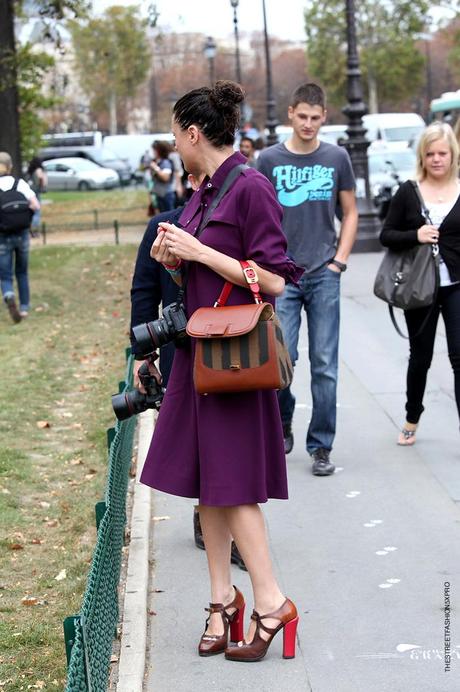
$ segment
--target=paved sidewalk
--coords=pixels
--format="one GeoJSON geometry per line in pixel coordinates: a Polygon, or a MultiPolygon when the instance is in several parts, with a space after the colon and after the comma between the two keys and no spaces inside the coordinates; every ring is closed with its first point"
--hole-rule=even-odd
{"type": "MultiPolygon", "coordinates": [[[[403,418],[405,365],[408,345],[393,330],[385,305],[372,296],[372,280],[382,255],[352,255],[349,271],[342,277],[343,285],[338,431],[333,457],[339,469],[329,478],[313,478],[304,445],[310,406],[305,326],[295,381],[297,404],[294,422],[295,448],[288,458],[290,501],[271,501],[264,507],[276,571],[284,592],[296,602],[300,613],[297,658],[285,662],[281,657],[282,635],[276,637],[264,661],[254,666],[224,661],[222,656],[203,659],[195,654],[209,599],[205,554],[194,547],[192,529],[192,501],[152,492],[153,565],[147,605],[149,628],[143,689],[152,692],[245,691],[318,692],[457,692],[460,688],[460,510],[460,440],[451,372],[441,326],[426,398],[426,410],[414,448],[400,448],[394,443],[403,418]],[[452,664],[450,672],[444,672],[444,582],[450,583],[452,664]]],[[[233,567],[234,581],[250,599],[249,575],[233,567]]],[[[132,683],[118,687],[118,692],[141,692],[141,687],[132,683]]],[[[136,636],[128,645],[136,656],[136,636]]]]}

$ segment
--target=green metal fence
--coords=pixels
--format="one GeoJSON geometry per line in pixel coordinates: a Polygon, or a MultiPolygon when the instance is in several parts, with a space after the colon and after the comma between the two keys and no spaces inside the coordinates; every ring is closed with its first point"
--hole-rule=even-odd
{"type": "MultiPolygon", "coordinates": [[[[115,427],[108,430],[109,457],[107,485],[104,501],[96,505],[96,519],[98,527],[97,539],[80,613],[64,620],[64,632],[68,665],[66,692],[107,692],[112,645],[118,622],[118,587],[120,575],[122,550],[126,520],[126,500],[136,421],[136,416],[122,422],[118,421],[115,427]]],[[[120,392],[132,388],[133,358],[128,354],[125,382],[120,383],[120,392]]]]}

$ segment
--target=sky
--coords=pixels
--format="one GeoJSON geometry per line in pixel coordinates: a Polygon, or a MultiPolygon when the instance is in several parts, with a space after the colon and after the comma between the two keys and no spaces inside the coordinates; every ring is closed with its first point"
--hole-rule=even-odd
{"type": "MultiPolygon", "coordinates": [[[[173,30],[179,32],[199,32],[217,38],[225,38],[232,34],[234,29],[233,20],[233,9],[229,0],[154,0],[159,14],[159,25],[163,26],[167,25],[173,30]]],[[[305,0],[265,0],[268,32],[272,35],[284,39],[305,41],[303,10],[305,6],[305,0]],[[290,11],[285,11],[288,6],[290,11]]],[[[239,0],[238,13],[238,27],[240,32],[263,30],[263,23],[262,0],[239,0]]],[[[110,5],[139,5],[145,11],[152,0],[93,0],[93,6],[96,13],[102,12],[110,5]]]]}

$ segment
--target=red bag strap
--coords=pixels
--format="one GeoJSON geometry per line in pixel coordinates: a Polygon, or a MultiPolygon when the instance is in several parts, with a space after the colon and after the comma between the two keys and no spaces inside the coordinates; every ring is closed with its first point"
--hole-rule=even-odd
{"type": "MultiPolygon", "coordinates": [[[[247,260],[240,260],[240,264],[242,268],[245,279],[253,295],[255,303],[262,303],[263,301],[260,292],[260,287],[258,283],[258,277],[255,269],[251,266],[247,260]]],[[[234,284],[228,281],[226,281],[222,290],[217,300],[214,305],[214,307],[220,307],[225,305],[227,301],[234,284]]]]}

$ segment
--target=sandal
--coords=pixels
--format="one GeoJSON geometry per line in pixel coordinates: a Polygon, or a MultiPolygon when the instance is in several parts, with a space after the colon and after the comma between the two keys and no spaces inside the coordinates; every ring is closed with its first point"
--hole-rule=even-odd
{"type": "Polygon", "coordinates": [[[400,446],[411,446],[415,444],[416,438],[416,430],[408,430],[407,428],[403,427],[399,435],[397,443],[400,446]]]}

